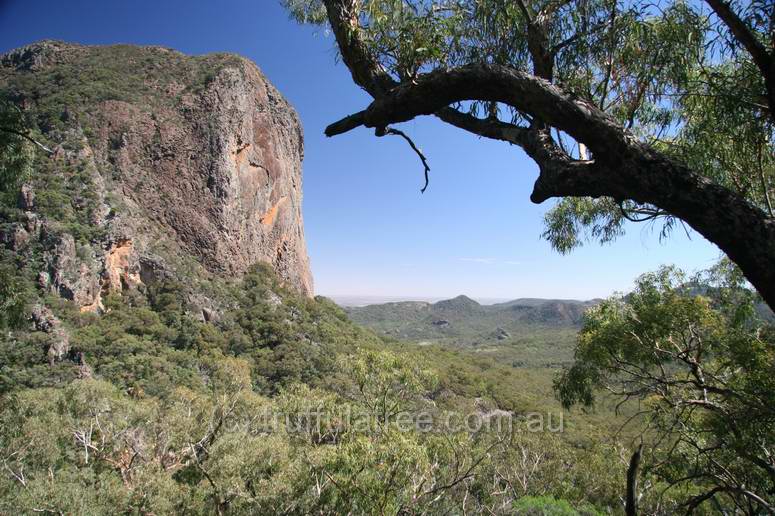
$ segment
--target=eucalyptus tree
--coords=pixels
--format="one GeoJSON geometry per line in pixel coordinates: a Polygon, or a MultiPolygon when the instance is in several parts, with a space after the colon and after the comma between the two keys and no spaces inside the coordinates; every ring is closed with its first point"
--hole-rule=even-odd
{"type": "Polygon", "coordinates": [[[739,271],[723,263],[707,273],[690,289],[682,272],[669,268],[641,276],[628,296],[613,296],[588,312],[576,346],[574,363],[557,378],[555,386],[561,402],[569,408],[575,404],[593,406],[597,390],[608,391],[623,400],[639,400],[636,415],[645,419],[644,436],[647,446],[645,474],[656,477],[664,492],[671,490],[690,512],[704,505],[714,505],[720,512],[758,514],[775,512],[775,378],[772,373],[775,359],[775,333],[757,320],[753,293],[743,287],[739,271]],[[698,289],[707,295],[695,295],[698,289]]]}
{"type": "Polygon", "coordinates": [[[13,103],[5,99],[0,98],[0,193],[10,192],[15,195],[14,190],[24,178],[29,175],[34,153],[33,143],[49,152],[50,150],[31,136],[23,112],[13,103]]]}
{"type": "Polygon", "coordinates": [[[546,216],[545,237],[563,253],[591,239],[607,242],[622,234],[625,220],[660,222],[664,233],[684,222],[721,248],[741,269],[771,307],[775,307],[775,224],[772,195],[775,172],[772,125],[775,120],[775,10],[769,0],[747,2],[659,0],[655,2],[604,0],[284,0],[291,13],[301,21],[326,25],[335,37],[343,63],[349,68],[354,82],[375,98],[369,106],[330,125],[325,132],[330,137],[361,127],[374,128],[377,136],[396,134],[406,137],[426,162],[407,135],[389,126],[427,114],[473,134],[516,145],[537,163],[540,171],[530,198],[535,204],[559,197],[559,203],[546,216]]]}

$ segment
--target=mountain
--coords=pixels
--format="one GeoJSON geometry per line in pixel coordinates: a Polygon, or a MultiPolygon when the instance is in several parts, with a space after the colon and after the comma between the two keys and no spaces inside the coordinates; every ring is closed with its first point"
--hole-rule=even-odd
{"type": "Polygon", "coordinates": [[[585,301],[537,299],[520,299],[492,305],[482,305],[468,297],[463,295],[434,303],[412,301],[388,303],[345,308],[353,321],[376,330],[380,333],[398,338],[423,341],[444,341],[473,346],[510,340],[530,332],[553,330],[577,330],[582,320],[584,311],[598,302],[597,300],[585,301]]]}
{"type": "Polygon", "coordinates": [[[192,57],[166,48],[123,45],[96,47],[46,40],[0,55],[0,87],[14,104],[20,107],[53,153],[38,152],[33,173],[21,188],[15,210],[4,210],[0,222],[0,243],[37,266],[37,282],[43,290],[75,302],[82,311],[102,312],[106,296],[146,286],[163,278],[185,279],[191,297],[205,312],[217,309],[217,302],[205,287],[214,278],[240,278],[255,262],[269,263],[284,284],[309,297],[313,291],[301,216],[303,137],[297,113],[250,60],[227,53],[192,57]]]}

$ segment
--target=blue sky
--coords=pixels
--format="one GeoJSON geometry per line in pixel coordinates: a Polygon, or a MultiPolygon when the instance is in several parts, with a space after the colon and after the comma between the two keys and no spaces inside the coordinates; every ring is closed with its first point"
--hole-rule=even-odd
{"type": "Polygon", "coordinates": [[[564,257],[556,253],[540,237],[543,215],[554,203],[530,204],[529,196],[538,168],[517,148],[477,138],[428,118],[404,124],[402,128],[411,135],[428,157],[432,169],[429,189],[421,196],[422,166],[406,144],[396,137],[376,138],[364,128],[329,140],[322,133],[327,124],[364,107],[369,98],[352,83],[347,68],[335,62],[334,40],[320,30],[292,23],[276,0],[216,1],[197,0],[131,1],[58,1],[0,0],[0,52],[46,38],[89,44],[131,43],[169,46],[191,55],[226,50],[252,58],[299,112],[305,130],[304,195],[305,229],[317,293],[327,295],[349,295],[445,297],[464,293],[473,297],[496,298],[537,297],[591,298],[629,289],[635,276],[669,262],[691,270],[710,266],[719,256],[718,250],[694,232],[689,240],[679,229],[670,240],[660,244],[657,233],[644,225],[631,225],[626,237],[604,248],[593,243],[564,257]]]}

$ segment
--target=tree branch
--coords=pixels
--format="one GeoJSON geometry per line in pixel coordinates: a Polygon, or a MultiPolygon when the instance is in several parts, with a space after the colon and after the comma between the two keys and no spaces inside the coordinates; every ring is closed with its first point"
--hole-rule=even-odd
{"type": "MultiPolygon", "coordinates": [[[[358,34],[357,3],[353,0],[324,0],[328,18],[344,63],[350,69],[354,82],[365,90],[375,99],[380,97],[399,85],[369,52],[367,46],[358,34]]],[[[504,141],[514,144],[520,145],[524,130],[518,126],[499,121],[483,120],[450,107],[444,107],[433,114],[442,120],[454,126],[481,136],[504,141]]],[[[354,119],[340,121],[342,125],[333,124],[326,129],[327,137],[343,133],[355,128],[348,125],[357,122],[357,113],[354,119]]]]}
{"type": "Polygon", "coordinates": [[[577,32],[564,40],[554,45],[550,50],[551,54],[555,55],[565,47],[586,36],[591,35],[611,25],[611,21],[607,20],[597,24],[591,28],[577,32]]]}
{"type": "Polygon", "coordinates": [[[705,0],[714,12],[728,28],[734,37],[749,53],[760,70],[765,76],[770,73],[770,63],[771,57],[764,46],[743,20],[731,9],[730,4],[723,0],[705,0]]]}
{"type": "Polygon", "coordinates": [[[324,133],[327,137],[332,137],[338,135],[343,134],[363,125],[365,121],[365,110],[357,112],[329,125],[325,128],[324,133]]]}
{"type": "Polygon", "coordinates": [[[507,104],[520,111],[539,118],[548,124],[565,132],[578,141],[584,142],[593,152],[605,155],[617,150],[621,152],[634,143],[634,138],[627,133],[608,115],[591,104],[567,94],[552,84],[534,76],[506,66],[481,64],[475,64],[448,70],[437,70],[416,78],[412,83],[401,84],[374,101],[364,112],[352,115],[329,126],[325,133],[330,136],[341,134],[361,125],[374,128],[410,120],[421,115],[431,115],[454,103],[472,100],[499,102],[507,104]]]}
{"type": "Polygon", "coordinates": [[[33,138],[30,134],[10,128],[0,127],[0,132],[3,132],[16,135],[25,139],[34,144],[40,148],[44,151],[49,154],[53,154],[53,150],[52,150],[40,142],[33,138]]]}
{"type": "MultiPolygon", "coordinates": [[[[722,20],[733,36],[748,52],[761,73],[766,86],[769,106],[770,117],[775,122],[775,58],[759,40],[756,35],[750,28],[732,9],[729,3],[724,0],[705,0],[717,16],[722,20]]],[[[772,45],[775,47],[775,40],[772,45]]]]}
{"type": "Polygon", "coordinates": [[[643,446],[642,442],[637,449],[632,454],[627,472],[626,508],[626,512],[627,516],[637,516],[637,485],[638,471],[640,464],[643,446]]]}
{"type": "Polygon", "coordinates": [[[519,8],[526,20],[528,24],[532,23],[533,19],[533,18],[524,2],[524,0],[517,0],[517,4],[519,8]]]}
{"type": "Polygon", "coordinates": [[[356,0],[323,0],[327,13],[328,20],[338,45],[343,62],[350,71],[354,82],[366,90],[372,97],[376,98],[387,92],[398,84],[375,58],[370,53],[365,43],[359,35],[358,9],[360,3],[356,0]]]}
{"type": "MultiPolygon", "coordinates": [[[[535,76],[505,66],[474,64],[450,70],[440,69],[401,84],[396,82],[369,52],[368,47],[359,36],[358,0],[323,0],[345,64],[350,68],[354,80],[376,99],[367,109],[333,124],[325,131],[330,137],[360,127],[382,128],[423,115],[434,115],[451,124],[480,135],[519,144],[539,166],[540,173],[531,196],[532,202],[540,203],[552,197],[611,197],[617,201],[631,200],[644,205],[652,205],[684,221],[726,253],[741,269],[770,307],[775,307],[775,269],[770,265],[775,257],[775,221],[741,196],[696,173],[633,136],[602,110],[535,76]],[[468,100],[503,103],[541,123],[526,129],[496,121],[479,119],[453,110],[450,106],[468,100]],[[558,149],[548,133],[550,127],[561,130],[590,149],[595,160],[573,161],[558,149]]],[[[766,80],[771,99],[775,103],[775,80],[766,80]]]]}
{"type": "Polygon", "coordinates": [[[493,118],[482,119],[449,107],[438,110],[433,115],[449,124],[479,136],[502,141],[522,147],[524,147],[528,139],[528,128],[509,123],[493,118]]]}
{"type": "Polygon", "coordinates": [[[387,135],[396,135],[401,137],[406,140],[414,151],[419,156],[424,168],[424,177],[425,181],[424,186],[420,189],[421,193],[424,193],[428,186],[429,180],[428,174],[430,169],[426,158],[422,152],[415,144],[411,138],[401,131],[393,128],[378,128],[375,132],[376,136],[381,137],[387,135]]]}

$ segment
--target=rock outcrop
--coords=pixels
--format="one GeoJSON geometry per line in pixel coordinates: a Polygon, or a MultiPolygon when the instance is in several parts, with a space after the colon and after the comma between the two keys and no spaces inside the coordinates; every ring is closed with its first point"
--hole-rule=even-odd
{"type": "Polygon", "coordinates": [[[47,351],[47,356],[50,364],[64,359],[70,350],[69,336],[63,327],[61,322],[53,313],[49,308],[39,304],[32,306],[31,315],[32,323],[35,330],[49,334],[52,339],[47,351]]]}
{"type": "Polygon", "coordinates": [[[297,113],[250,60],[227,54],[190,57],[165,48],[128,46],[90,47],[45,40],[0,56],[0,85],[21,108],[29,112],[54,153],[37,159],[35,175],[19,192],[18,208],[24,211],[27,221],[5,221],[0,236],[6,246],[16,250],[33,241],[42,245],[44,266],[39,275],[39,285],[77,303],[85,311],[101,311],[105,295],[143,285],[160,277],[239,277],[257,262],[269,262],[286,284],[306,295],[313,294],[301,215],[303,136],[297,113]]]}

